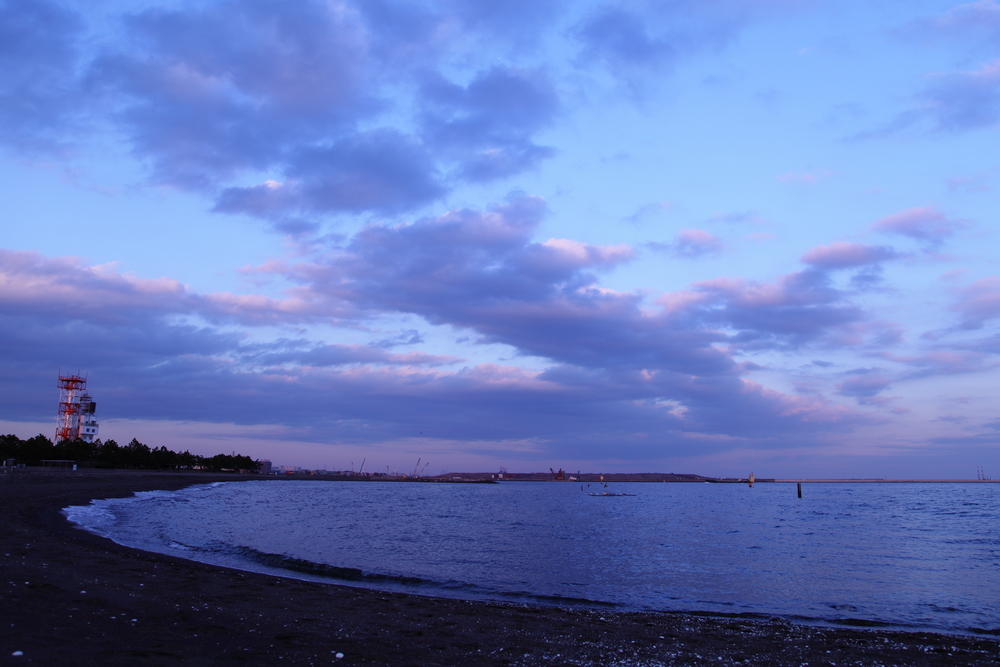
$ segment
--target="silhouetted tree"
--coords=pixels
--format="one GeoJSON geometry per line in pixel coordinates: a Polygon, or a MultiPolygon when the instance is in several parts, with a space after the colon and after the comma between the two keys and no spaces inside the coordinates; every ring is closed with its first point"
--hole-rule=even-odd
{"type": "Polygon", "coordinates": [[[23,462],[28,465],[36,466],[41,465],[41,460],[55,458],[55,448],[51,440],[41,434],[21,442],[21,455],[19,463],[23,462]]]}
{"type": "Polygon", "coordinates": [[[144,468],[148,466],[151,458],[150,453],[150,448],[134,438],[123,449],[124,458],[127,466],[134,468],[144,468]]]}
{"type": "Polygon", "coordinates": [[[0,435],[0,460],[7,460],[14,459],[16,462],[21,456],[21,440],[14,434],[0,435]]]}
{"type": "Polygon", "coordinates": [[[94,458],[96,451],[96,443],[89,443],[79,438],[72,440],[64,440],[57,444],[52,458],[58,459],[71,460],[78,462],[89,461],[94,458]]]}
{"type": "Polygon", "coordinates": [[[134,438],[123,448],[113,439],[88,443],[80,439],[60,441],[57,445],[42,434],[27,440],[20,440],[15,434],[0,435],[0,459],[6,460],[11,459],[30,466],[40,465],[42,460],[62,459],[103,468],[159,469],[182,468],[192,469],[202,467],[215,471],[236,471],[240,470],[259,471],[260,463],[247,456],[221,454],[208,458],[185,451],[179,454],[163,446],[152,448],[134,438]]]}

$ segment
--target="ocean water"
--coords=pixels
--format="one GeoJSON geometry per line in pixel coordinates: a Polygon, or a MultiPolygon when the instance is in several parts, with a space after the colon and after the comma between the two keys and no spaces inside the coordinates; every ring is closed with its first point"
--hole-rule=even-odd
{"type": "Polygon", "coordinates": [[[801,500],[792,484],[619,483],[610,490],[635,494],[627,497],[591,497],[598,488],[570,482],[508,482],[495,485],[260,480],[195,486],[175,492],[151,492],[64,509],[69,520],[127,546],[245,570],[419,594],[567,605],[612,605],[622,609],[701,611],[781,617],[812,623],[882,624],[899,628],[1000,633],[1000,484],[805,484],[801,500]]]}

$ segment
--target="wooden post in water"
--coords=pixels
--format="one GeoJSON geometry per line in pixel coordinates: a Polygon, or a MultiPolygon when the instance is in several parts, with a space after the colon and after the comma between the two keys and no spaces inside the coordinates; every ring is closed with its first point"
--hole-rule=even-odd
{"type": "Polygon", "coordinates": [[[798,498],[802,498],[802,485],[801,483],[797,483],[797,496],[798,498]]]}

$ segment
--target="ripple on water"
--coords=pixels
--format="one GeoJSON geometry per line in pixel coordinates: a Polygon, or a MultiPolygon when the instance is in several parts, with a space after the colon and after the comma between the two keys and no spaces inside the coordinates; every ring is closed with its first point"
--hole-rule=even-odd
{"type": "Polygon", "coordinates": [[[1000,588],[1000,495],[992,485],[816,484],[802,500],[786,485],[615,484],[635,497],[595,498],[571,484],[517,482],[489,485],[258,481],[195,486],[176,492],[148,492],[124,499],[101,500],[64,510],[71,521],[122,544],[231,567],[362,586],[467,598],[518,599],[559,604],[612,605],[628,609],[693,610],[773,615],[831,623],[875,624],[990,633],[1000,626],[1000,610],[994,595],[1000,588]]]}

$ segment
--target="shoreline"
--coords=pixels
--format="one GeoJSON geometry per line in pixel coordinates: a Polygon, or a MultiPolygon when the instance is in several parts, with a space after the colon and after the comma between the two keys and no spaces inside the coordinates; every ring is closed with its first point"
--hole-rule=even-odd
{"type": "Polygon", "coordinates": [[[5,528],[0,533],[2,603],[0,607],[0,658],[35,664],[115,665],[148,664],[289,664],[464,665],[473,661],[485,665],[779,665],[826,664],[939,665],[1000,665],[1000,640],[991,637],[790,624],[782,619],[759,620],[694,612],[628,612],[436,598],[264,575],[129,548],[72,526],[60,512],[65,506],[86,504],[95,498],[127,497],[138,491],[170,490],[219,481],[244,481],[258,476],[118,471],[84,472],[24,472],[0,476],[0,503],[5,528]]]}

